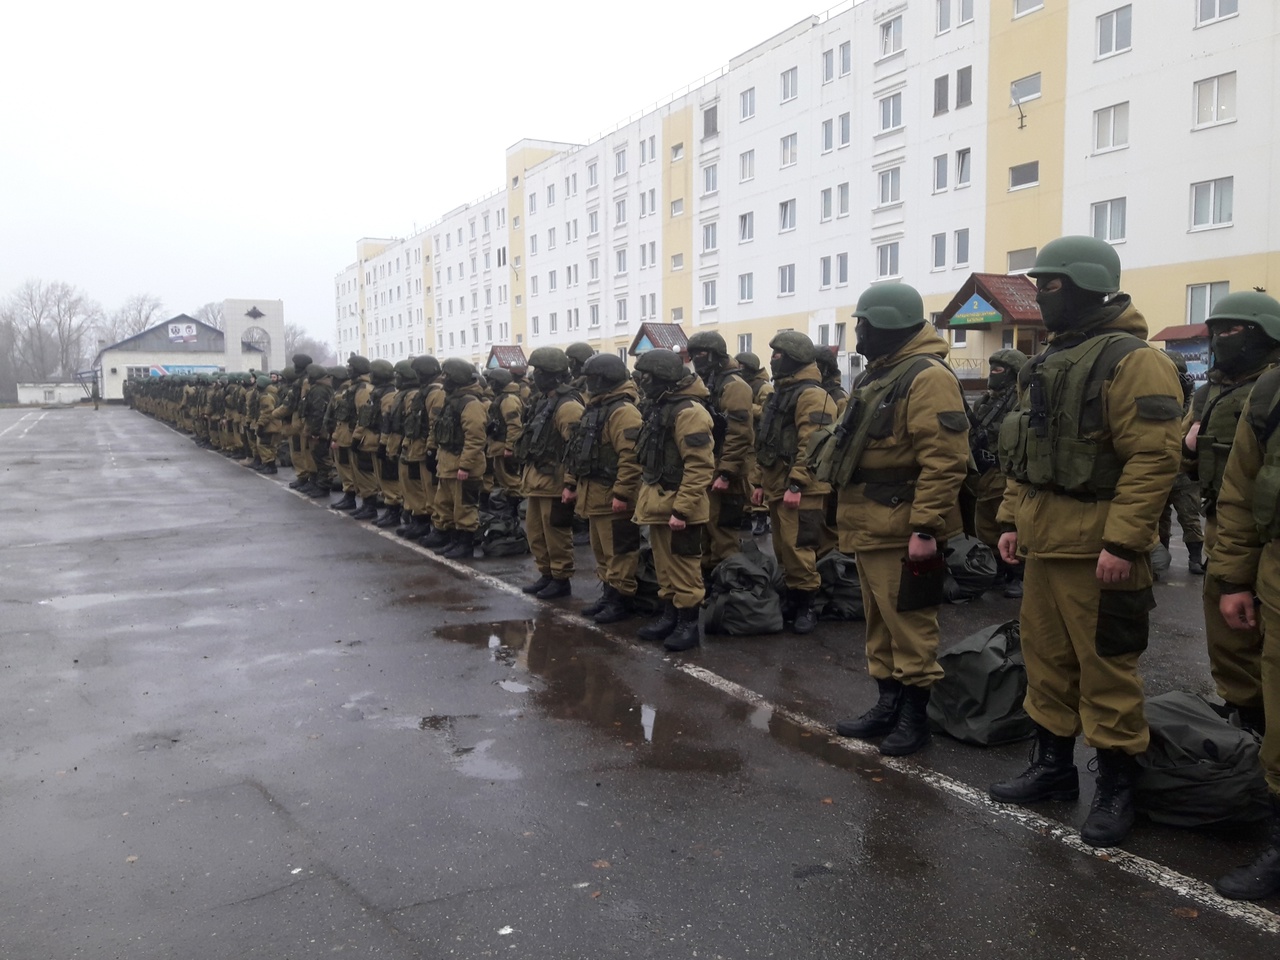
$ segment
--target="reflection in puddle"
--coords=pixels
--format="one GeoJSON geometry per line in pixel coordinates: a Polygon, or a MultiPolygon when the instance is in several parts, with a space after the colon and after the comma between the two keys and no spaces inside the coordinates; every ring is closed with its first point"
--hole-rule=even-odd
{"type": "Polygon", "coordinates": [[[487,751],[496,743],[492,738],[477,743],[472,747],[458,748],[454,751],[457,768],[463,775],[479,779],[496,780],[519,780],[522,775],[519,769],[513,765],[488,756],[487,751]]]}

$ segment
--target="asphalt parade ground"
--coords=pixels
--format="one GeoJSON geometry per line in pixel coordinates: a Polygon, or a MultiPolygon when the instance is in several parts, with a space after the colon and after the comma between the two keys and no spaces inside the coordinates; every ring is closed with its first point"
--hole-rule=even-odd
{"type": "MultiPolygon", "coordinates": [[[[1224,835],[1139,823],[1123,850],[1093,851],[1077,838],[1093,786],[1083,768],[1081,802],[1019,809],[989,803],[985,786],[1026,766],[1027,744],[981,750],[939,737],[917,756],[889,761],[870,744],[834,737],[834,724],[873,702],[858,623],[824,623],[809,637],[710,638],[690,655],[672,656],[632,638],[637,621],[600,629],[575,612],[596,593],[589,547],[578,548],[573,599],[542,603],[518,591],[536,575],[529,557],[454,563],[287,490],[292,471],[265,478],[135,411],[117,407],[0,410],[0,715],[4,762],[0,782],[0,959],[85,958],[706,958],[1262,958],[1280,952],[1280,902],[1230,903],[1212,893],[1212,880],[1257,853],[1263,829],[1224,835]]],[[[1142,663],[1148,694],[1180,689],[1211,694],[1197,579],[1175,541],[1173,571],[1158,587],[1152,644],[1142,663]]],[[[1017,603],[995,595],[942,610],[944,644],[1017,616],[1017,603]]]]}

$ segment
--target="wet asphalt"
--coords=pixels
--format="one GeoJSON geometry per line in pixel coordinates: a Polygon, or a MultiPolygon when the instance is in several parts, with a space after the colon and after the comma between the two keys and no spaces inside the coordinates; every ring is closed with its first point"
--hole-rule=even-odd
{"type": "MultiPolygon", "coordinates": [[[[0,958],[575,958],[763,957],[1260,958],[1280,949],[1280,902],[1241,917],[1178,889],[1178,875],[1205,882],[1253,856],[1262,834],[1214,835],[1140,823],[1125,849],[1170,872],[1150,879],[1065,844],[1052,824],[1029,827],[962,795],[1025,766],[1026,744],[983,750],[943,739],[893,768],[833,740],[824,728],[872,703],[858,624],[824,623],[812,637],[711,638],[691,656],[671,657],[631,639],[627,623],[602,632],[574,614],[595,593],[589,547],[579,548],[574,600],[540,604],[511,589],[533,578],[530,558],[473,561],[483,580],[285,489],[292,471],[262,478],[135,411],[0,409],[0,715],[4,762],[0,780],[0,958]]],[[[1148,691],[1210,691],[1198,587],[1176,542],[1172,575],[1157,587],[1156,631],[1143,665],[1148,691]]],[[[943,610],[944,644],[1017,615],[1017,603],[992,596],[943,610]]],[[[1084,820],[1091,786],[1078,804],[1049,804],[1037,812],[1070,828],[1084,820]]]]}

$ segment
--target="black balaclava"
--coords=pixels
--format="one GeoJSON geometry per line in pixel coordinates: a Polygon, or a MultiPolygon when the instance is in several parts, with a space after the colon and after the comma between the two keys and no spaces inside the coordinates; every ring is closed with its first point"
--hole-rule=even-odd
{"type": "Polygon", "coordinates": [[[1210,345],[1214,360],[1213,368],[1232,378],[1262,366],[1266,361],[1266,356],[1277,349],[1277,342],[1270,337],[1255,323],[1241,322],[1242,329],[1237,333],[1228,334],[1223,332],[1211,333],[1210,345]]]}
{"type": "Polygon", "coordinates": [[[546,394],[556,389],[562,383],[562,378],[560,374],[535,368],[533,375],[534,384],[540,392],[546,394]]]}
{"type": "Polygon", "coordinates": [[[1012,385],[1016,380],[1017,374],[1012,368],[1002,365],[1003,369],[1001,373],[990,372],[988,379],[988,389],[993,392],[1000,392],[1012,385]]]}
{"type": "Polygon", "coordinates": [[[893,354],[923,329],[924,321],[906,328],[894,329],[881,329],[874,327],[866,318],[860,318],[855,326],[856,344],[856,351],[870,361],[893,354]]]}
{"type": "Polygon", "coordinates": [[[1075,328],[1087,316],[1101,306],[1105,299],[1105,294],[1082,289],[1064,274],[1037,278],[1036,300],[1046,327],[1050,332],[1059,333],[1075,328]],[[1061,286],[1057,291],[1049,292],[1042,287],[1053,279],[1061,280],[1061,286]]]}
{"type": "Polygon", "coordinates": [[[692,364],[697,375],[706,382],[720,369],[720,359],[714,352],[698,350],[691,354],[692,364]]]}
{"type": "Polygon", "coordinates": [[[770,367],[772,380],[778,380],[795,375],[801,369],[808,365],[796,360],[783,353],[778,353],[771,356],[770,367]]]}

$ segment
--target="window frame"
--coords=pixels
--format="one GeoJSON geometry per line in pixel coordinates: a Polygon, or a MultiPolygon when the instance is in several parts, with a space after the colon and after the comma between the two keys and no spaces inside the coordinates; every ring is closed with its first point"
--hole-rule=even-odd
{"type": "Polygon", "coordinates": [[[1129,131],[1130,101],[1118,102],[1094,111],[1093,134],[1093,151],[1095,155],[1129,148],[1129,131]],[[1106,145],[1101,144],[1101,136],[1104,120],[1108,121],[1107,130],[1110,142],[1106,145]],[[1123,141],[1117,141],[1117,119],[1123,115],[1123,141]]]}
{"type": "Polygon", "coordinates": [[[1095,60],[1101,60],[1124,54],[1132,50],[1132,3],[1118,7],[1099,15],[1095,19],[1095,60]],[[1124,47],[1119,46],[1119,30],[1121,23],[1119,16],[1122,11],[1128,11],[1127,23],[1128,35],[1127,43],[1124,47]],[[1104,31],[1104,24],[1111,17],[1110,34],[1111,49],[1103,51],[1104,31]]]}
{"type": "Polygon", "coordinates": [[[1238,0],[1196,0],[1196,28],[1205,26],[1239,16],[1239,7],[1238,0]],[[1206,18],[1202,16],[1206,2],[1214,3],[1215,13],[1210,17],[1206,18]],[[1229,12],[1225,14],[1221,12],[1224,3],[1232,4],[1234,8],[1229,12]]]}
{"type": "Polygon", "coordinates": [[[880,98],[877,102],[879,109],[879,134],[888,133],[903,129],[903,98],[902,91],[898,91],[880,98]]]}
{"type": "Polygon", "coordinates": [[[1039,185],[1039,160],[1033,160],[1009,166],[1008,192],[1032,188],[1039,185]],[[1031,171],[1034,170],[1034,179],[1015,184],[1015,171],[1031,171]]]}
{"type": "Polygon", "coordinates": [[[878,25],[878,51],[877,61],[901,54],[904,48],[904,24],[903,15],[899,14],[888,19],[881,21],[878,25]]]}
{"type": "Polygon", "coordinates": [[[1199,232],[1230,227],[1234,225],[1234,176],[1227,176],[1203,181],[1193,182],[1191,186],[1191,203],[1189,232],[1199,232]],[[1210,214],[1209,220],[1202,223],[1196,223],[1196,193],[1198,187],[1209,187],[1208,205],[1210,214]],[[1223,220],[1216,219],[1220,203],[1219,195],[1223,184],[1227,185],[1228,201],[1231,207],[1227,219],[1223,220]]]}
{"type": "Polygon", "coordinates": [[[1200,130],[1236,122],[1238,118],[1237,111],[1238,71],[1232,70],[1193,82],[1193,130],[1200,130]],[[1200,117],[1201,111],[1201,91],[1209,84],[1213,84],[1212,91],[1213,115],[1212,119],[1202,121],[1200,117]],[[1227,116],[1219,116],[1219,106],[1222,102],[1222,80],[1231,77],[1231,114],[1227,116]]]}
{"type": "Polygon", "coordinates": [[[1127,236],[1127,197],[1117,197],[1091,203],[1090,210],[1090,230],[1093,237],[1114,245],[1125,241],[1127,236]],[[1104,215],[1104,235],[1099,234],[1099,214],[1104,215]],[[1119,235],[1115,233],[1117,209],[1119,213],[1119,235]]]}
{"type": "Polygon", "coordinates": [[[901,277],[900,241],[894,240],[876,244],[876,279],[880,280],[901,277]]]}

